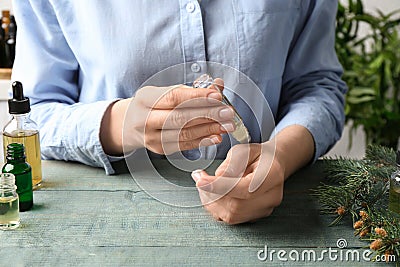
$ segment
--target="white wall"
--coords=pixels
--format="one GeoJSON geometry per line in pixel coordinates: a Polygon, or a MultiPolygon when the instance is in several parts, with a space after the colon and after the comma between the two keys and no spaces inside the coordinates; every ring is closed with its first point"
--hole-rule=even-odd
{"type": "MultiPolygon", "coordinates": [[[[10,81],[0,80],[0,132],[8,120],[9,119],[6,99],[8,98],[7,94],[7,90],[9,87],[10,81]]],[[[12,13],[11,0],[0,0],[0,10],[11,10],[11,14],[12,13]]],[[[0,166],[3,161],[3,145],[2,138],[0,138],[0,166]]],[[[1,16],[1,12],[0,12],[0,16],[1,16]]]]}
{"type": "Polygon", "coordinates": [[[11,1],[12,0],[0,0],[0,10],[12,10],[11,1]]]}
{"type": "MultiPolygon", "coordinates": [[[[365,0],[364,3],[365,8],[370,11],[373,11],[378,8],[379,9],[385,13],[387,13],[400,8],[400,0],[365,0]]],[[[346,2],[346,0],[341,0],[342,2],[346,2]]]]}

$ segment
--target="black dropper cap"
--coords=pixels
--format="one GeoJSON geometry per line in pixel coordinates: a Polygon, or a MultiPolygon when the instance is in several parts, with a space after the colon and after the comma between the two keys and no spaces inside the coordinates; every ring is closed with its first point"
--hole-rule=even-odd
{"type": "Polygon", "coordinates": [[[30,112],[30,103],[29,98],[25,97],[24,98],[23,90],[23,86],[21,82],[17,81],[16,81],[12,83],[13,98],[8,100],[9,112],[11,114],[25,114],[30,112]]]}

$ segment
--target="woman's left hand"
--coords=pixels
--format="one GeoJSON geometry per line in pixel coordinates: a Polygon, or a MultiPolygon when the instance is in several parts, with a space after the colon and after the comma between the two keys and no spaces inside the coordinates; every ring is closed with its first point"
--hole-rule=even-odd
{"type": "Polygon", "coordinates": [[[226,158],[216,171],[214,176],[210,176],[204,171],[196,171],[191,174],[196,183],[202,203],[215,219],[224,221],[229,224],[237,224],[255,220],[264,217],[269,216],[272,212],[282,201],[285,176],[285,171],[279,159],[275,153],[275,144],[272,140],[262,144],[240,144],[233,147],[229,152],[226,158]]]}

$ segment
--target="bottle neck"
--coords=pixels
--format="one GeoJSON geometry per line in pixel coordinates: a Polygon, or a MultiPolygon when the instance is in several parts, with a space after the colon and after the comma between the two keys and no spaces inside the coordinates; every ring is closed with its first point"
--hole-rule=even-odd
{"type": "Polygon", "coordinates": [[[7,152],[6,156],[7,162],[14,163],[21,163],[25,162],[25,158],[26,158],[25,154],[25,150],[23,145],[18,143],[13,143],[7,146],[7,152]]]}
{"type": "Polygon", "coordinates": [[[26,156],[21,157],[9,156],[7,155],[6,157],[7,163],[24,163],[26,158],[24,157],[26,156]]]}
{"type": "Polygon", "coordinates": [[[25,113],[23,114],[13,114],[13,120],[17,123],[16,128],[20,130],[23,129],[27,128],[26,127],[25,125],[26,123],[29,119],[28,114],[29,116],[29,113],[25,113]]]}
{"type": "Polygon", "coordinates": [[[28,119],[28,117],[29,113],[25,113],[21,114],[12,114],[13,118],[17,120],[24,120],[28,119]]]}
{"type": "Polygon", "coordinates": [[[15,176],[13,174],[9,173],[1,173],[0,176],[0,186],[6,187],[9,186],[14,186],[15,184],[15,176]]]}
{"type": "Polygon", "coordinates": [[[15,192],[16,188],[15,181],[15,177],[13,174],[9,173],[4,173],[0,174],[0,198],[3,197],[8,197],[13,193],[15,192]]]}

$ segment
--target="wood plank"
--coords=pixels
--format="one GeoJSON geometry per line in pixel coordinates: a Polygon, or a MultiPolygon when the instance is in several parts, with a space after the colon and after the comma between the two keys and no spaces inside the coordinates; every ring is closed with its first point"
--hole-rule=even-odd
{"type": "Polygon", "coordinates": [[[0,232],[0,239],[8,242],[1,247],[17,246],[22,247],[45,247],[50,244],[54,247],[87,245],[92,246],[191,246],[198,244],[217,247],[221,246],[258,247],[266,243],[279,247],[317,247],[334,246],[338,238],[347,238],[352,247],[360,247],[366,244],[353,239],[352,229],[346,225],[333,228],[328,227],[329,220],[319,215],[315,205],[309,198],[299,197],[295,195],[287,197],[282,205],[268,218],[263,219],[255,223],[250,223],[237,226],[229,226],[223,223],[214,221],[203,208],[181,208],[165,205],[152,199],[142,192],[136,193],[133,198],[126,192],[82,191],[37,191],[34,196],[35,208],[29,212],[21,213],[22,225],[17,231],[0,232]]]}
{"type": "Polygon", "coordinates": [[[82,190],[126,190],[131,189],[136,191],[140,190],[134,182],[129,174],[114,176],[106,176],[104,170],[100,168],[91,167],[80,163],[72,162],[54,161],[46,160],[42,162],[43,182],[40,191],[45,190],[43,191],[82,190]]]}
{"type": "MultiPolygon", "coordinates": [[[[349,222],[333,228],[327,227],[331,219],[319,214],[317,201],[309,195],[309,188],[315,188],[323,178],[322,166],[320,162],[297,173],[286,183],[283,203],[271,216],[253,223],[231,226],[216,221],[202,208],[182,208],[166,205],[155,200],[133,185],[132,180],[129,174],[106,176],[102,169],[90,167],[75,163],[44,161],[43,168],[45,175],[45,186],[34,193],[35,205],[32,211],[21,213],[22,226],[14,231],[0,231],[1,248],[0,253],[3,262],[11,262],[15,265],[102,265],[137,265],[141,266],[170,265],[202,266],[217,265],[238,265],[251,266],[272,264],[283,266],[322,266],[337,266],[338,262],[325,257],[323,262],[300,261],[295,263],[291,262],[270,261],[262,262],[257,259],[257,252],[266,245],[272,249],[296,250],[313,249],[317,252],[329,247],[336,248],[336,241],[340,238],[347,239],[349,249],[355,249],[362,251],[366,244],[354,238],[349,222]]],[[[172,168],[164,161],[154,163],[163,175],[177,181],[182,179],[182,173],[172,168]]],[[[177,192],[157,188],[165,197],[174,198],[177,192]]],[[[366,266],[365,262],[351,262],[351,266],[366,266]]],[[[215,169],[219,162],[210,167],[215,169]]]]}

